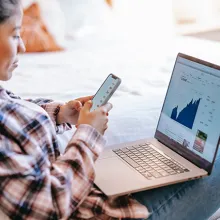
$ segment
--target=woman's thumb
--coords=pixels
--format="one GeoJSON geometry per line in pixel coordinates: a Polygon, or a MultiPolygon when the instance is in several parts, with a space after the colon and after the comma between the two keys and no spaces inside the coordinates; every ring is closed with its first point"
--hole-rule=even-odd
{"type": "Polygon", "coordinates": [[[83,107],[84,111],[90,111],[90,110],[92,106],[92,101],[90,100],[86,102],[83,107]]]}

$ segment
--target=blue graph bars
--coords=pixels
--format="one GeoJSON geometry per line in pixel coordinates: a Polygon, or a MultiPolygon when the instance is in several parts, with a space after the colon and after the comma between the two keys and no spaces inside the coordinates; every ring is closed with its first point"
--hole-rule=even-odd
{"type": "Polygon", "coordinates": [[[200,99],[193,101],[193,98],[190,103],[181,111],[180,111],[178,115],[177,116],[178,110],[178,106],[174,107],[171,114],[171,119],[172,119],[189,128],[192,129],[195,118],[200,102],[201,99],[200,99]]]}

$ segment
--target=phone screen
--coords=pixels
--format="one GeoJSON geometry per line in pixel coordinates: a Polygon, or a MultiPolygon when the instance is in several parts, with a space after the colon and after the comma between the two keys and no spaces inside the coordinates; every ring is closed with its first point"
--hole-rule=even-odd
{"type": "Polygon", "coordinates": [[[90,111],[94,111],[97,108],[107,103],[110,98],[116,90],[120,84],[121,83],[121,79],[118,77],[112,74],[110,74],[106,79],[99,89],[95,95],[92,100],[93,104],[93,105],[90,111]]]}

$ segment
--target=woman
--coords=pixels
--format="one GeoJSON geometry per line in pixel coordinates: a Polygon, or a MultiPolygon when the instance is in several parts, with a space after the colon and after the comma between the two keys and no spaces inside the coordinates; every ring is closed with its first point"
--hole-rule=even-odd
{"type": "MultiPolygon", "coordinates": [[[[94,162],[100,154],[105,142],[102,136],[107,128],[108,118],[108,113],[113,106],[109,103],[90,113],[92,104],[91,100],[92,96],[85,97],[70,101],[65,104],[58,103],[51,100],[45,100],[41,99],[33,100],[23,100],[19,97],[1,87],[0,88],[0,186],[1,190],[0,195],[0,208],[2,212],[10,218],[17,219],[51,219],[86,218],[101,215],[104,219],[107,215],[117,217],[146,217],[147,209],[140,205],[144,211],[142,214],[122,214],[127,212],[126,208],[131,200],[127,199],[121,199],[114,201],[110,201],[99,191],[93,187],[94,175],[94,162]],[[70,124],[76,125],[77,129],[67,146],[64,154],[60,155],[56,133],[60,133],[71,128],[70,124]],[[100,212],[98,205],[103,206],[103,211],[100,212]],[[125,209],[121,209],[123,205],[125,209]]],[[[0,0],[0,81],[6,81],[10,79],[14,70],[18,65],[18,54],[26,51],[20,35],[23,14],[21,5],[19,0],[0,0]]]]}
{"type": "MultiPolygon", "coordinates": [[[[220,203],[220,187],[219,180],[220,176],[219,161],[218,157],[212,176],[202,180],[184,183],[139,193],[129,196],[110,199],[105,196],[97,189],[93,187],[94,173],[94,162],[99,155],[104,145],[104,140],[102,136],[107,128],[108,114],[112,107],[109,103],[93,112],[90,112],[91,104],[91,96],[80,98],[64,104],[42,99],[32,100],[23,100],[0,86],[0,209],[4,218],[23,219],[70,219],[85,218],[106,219],[110,217],[119,218],[146,218],[150,215],[149,219],[206,219],[217,209],[220,203]],[[60,155],[56,135],[70,128],[70,124],[76,125],[77,129],[67,146],[64,154],[60,155]]],[[[0,0],[0,81],[7,81],[12,77],[12,73],[18,64],[17,54],[25,52],[25,48],[20,37],[20,31],[22,20],[22,11],[19,0],[0,0]]]]}

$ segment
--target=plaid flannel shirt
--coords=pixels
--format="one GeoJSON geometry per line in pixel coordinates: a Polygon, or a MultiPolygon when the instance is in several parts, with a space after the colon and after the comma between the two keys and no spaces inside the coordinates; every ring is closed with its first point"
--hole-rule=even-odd
{"type": "Polygon", "coordinates": [[[66,124],[57,126],[54,112],[59,103],[44,99],[30,100],[26,100],[38,105],[44,109],[43,111],[35,111],[15,101],[21,98],[0,87],[0,209],[11,219],[101,219],[140,218],[146,218],[149,214],[147,208],[140,204],[135,200],[128,196],[124,196],[113,199],[109,198],[93,186],[94,176],[94,162],[98,157],[105,143],[102,135],[89,125],[80,125],[74,134],[67,146],[64,154],[60,154],[56,134],[71,128],[66,124]]]}

